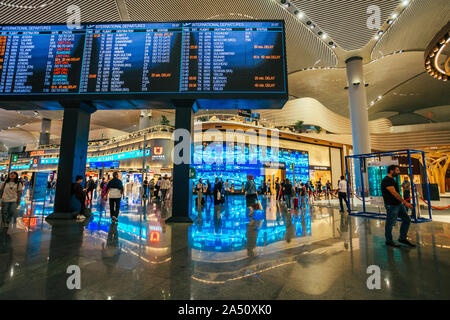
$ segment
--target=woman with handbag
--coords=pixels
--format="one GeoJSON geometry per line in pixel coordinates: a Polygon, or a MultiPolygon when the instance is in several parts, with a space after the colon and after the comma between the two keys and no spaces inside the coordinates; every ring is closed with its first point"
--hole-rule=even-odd
{"type": "Polygon", "coordinates": [[[23,184],[19,179],[17,172],[11,172],[8,178],[0,186],[1,198],[2,202],[1,205],[2,223],[2,227],[7,230],[11,221],[11,218],[15,215],[17,207],[20,205],[20,200],[24,189],[23,184]]]}

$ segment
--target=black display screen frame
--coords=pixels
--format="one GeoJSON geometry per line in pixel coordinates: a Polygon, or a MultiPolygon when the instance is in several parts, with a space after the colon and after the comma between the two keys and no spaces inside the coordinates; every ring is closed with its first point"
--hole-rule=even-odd
{"type": "MultiPolygon", "coordinates": [[[[160,23],[164,24],[177,23],[216,23],[229,22],[256,23],[261,22],[268,23],[273,22],[281,24],[283,30],[282,35],[284,79],[285,88],[284,92],[257,91],[253,92],[222,92],[218,91],[212,92],[166,92],[128,93],[106,93],[102,94],[94,93],[50,93],[28,94],[0,94],[0,101],[19,101],[23,102],[36,101],[86,101],[119,100],[143,100],[152,101],[158,104],[163,104],[168,101],[181,100],[194,100],[202,104],[202,108],[216,108],[214,104],[218,102],[222,105],[219,109],[233,108],[241,101],[246,101],[246,105],[238,107],[242,109],[249,108],[281,108],[288,99],[288,77],[286,47],[286,29],[284,20],[271,19],[245,20],[185,20],[163,21],[111,21],[85,22],[80,24],[84,26],[89,25],[127,24],[152,23],[160,23]]],[[[47,25],[56,26],[67,25],[64,23],[40,23],[36,24],[6,24],[1,26],[45,26],[47,25]]]]}

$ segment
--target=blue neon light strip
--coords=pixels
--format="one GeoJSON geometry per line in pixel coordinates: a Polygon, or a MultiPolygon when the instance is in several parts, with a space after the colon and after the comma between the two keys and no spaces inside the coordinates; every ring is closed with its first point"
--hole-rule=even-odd
{"type": "MultiPolygon", "coordinates": [[[[87,163],[96,162],[102,162],[117,161],[129,159],[142,157],[144,155],[143,154],[142,150],[138,150],[134,151],[131,151],[115,154],[105,156],[93,157],[88,157],[87,159],[87,163]]],[[[52,158],[50,159],[41,159],[40,163],[43,164],[58,164],[60,159],[56,158],[52,158]]],[[[150,157],[150,150],[146,150],[146,155],[150,157]]]]}

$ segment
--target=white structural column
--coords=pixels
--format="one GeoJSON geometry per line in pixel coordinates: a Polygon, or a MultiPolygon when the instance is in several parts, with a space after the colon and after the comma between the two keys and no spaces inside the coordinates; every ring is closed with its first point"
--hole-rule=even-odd
{"type": "MultiPolygon", "coordinates": [[[[347,69],[348,89],[350,108],[350,114],[352,131],[353,153],[356,154],[362,154],[371,153],[368,116],[367,101],[363,71],[363,59],[360,57],[353,57],[346,60],[347,69]]],[[[359,167],[359,162],[355,162],[355,180],[357,189],[362,190],[361,185],[359,167]]],[[[367,182],[364,189],[368,188],[367,182]]]]}
{"type": "Polygon", "coordinates": [[[151,124],[152,110],[141,110],[140,114],[139,125],[139,130],[142,130],[147,128],[151,126],[151,124]]]}

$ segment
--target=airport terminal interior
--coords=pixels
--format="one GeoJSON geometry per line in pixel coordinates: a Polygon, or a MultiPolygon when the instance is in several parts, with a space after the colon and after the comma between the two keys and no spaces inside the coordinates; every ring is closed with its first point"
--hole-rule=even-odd
{"type": "Polygon", "coordinates": [[[123,300],[357,300],[450,299],[450,1],[446,0],[360,0],[350,1],[298,0],[89,0],[5,0],[0,2],[0,300],[123,300]]]}

